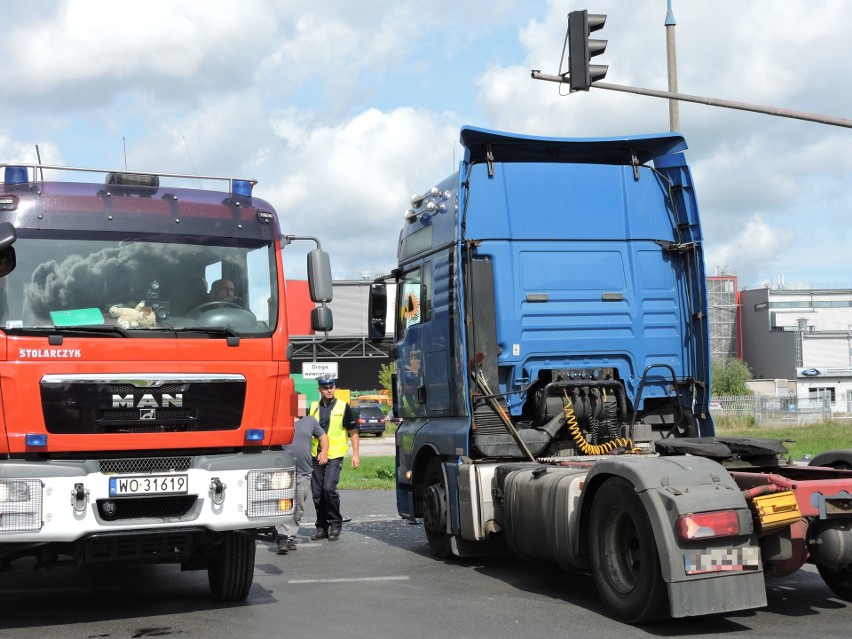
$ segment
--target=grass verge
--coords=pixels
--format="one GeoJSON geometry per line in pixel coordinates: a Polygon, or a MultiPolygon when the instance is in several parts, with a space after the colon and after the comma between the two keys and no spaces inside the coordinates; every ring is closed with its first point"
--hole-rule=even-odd
{"type": "Polygon", "coordinates": [[[805,455],[813,456],[821,452],[837,449],[852,448],[852,424],[836,422],[827,422],[797,426],[756,428],[752,425],[746,425],[732,420],[716,420],[717,436],[754,437],[782,440],[789,452],[792,460],[800,459],[805,455]]]}
{"type": "Polygon", "coordinates": [[[372,456],[368,457],[362,456],[359,469],[352,469],[349,457],[344,462],[338,487],[340,489],[380,489],[393,490],[395,486],[394,478],[395,460],[394,456],[372,456]]]}

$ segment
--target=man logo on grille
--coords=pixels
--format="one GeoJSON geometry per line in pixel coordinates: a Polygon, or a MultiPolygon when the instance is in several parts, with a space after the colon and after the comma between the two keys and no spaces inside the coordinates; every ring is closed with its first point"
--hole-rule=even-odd
{"type": "Polygon", "coordinates": [[[179,408],[183,406],[183,393],[177,393],[173,394],[163,393],[159,398],[152,393],[146,393],[140,396],[115,394],[112,395],[112,409],[135,407],[139,409],[150,408],[163,408],[174,407],[179,408]]]}
{"type": "Polygon", "coordinates": [[[156,420],[156,409],[150,408],[145,409],[140,409],[139,414],[140,412],[139,420],[156,420]]]}

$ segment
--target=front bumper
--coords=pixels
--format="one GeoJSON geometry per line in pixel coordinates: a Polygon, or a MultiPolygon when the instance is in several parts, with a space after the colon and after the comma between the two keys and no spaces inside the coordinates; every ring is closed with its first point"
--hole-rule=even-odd
{"type": "Polygon", "coordinates": [[[163,531],[191,528],[214,532],[263,529],[283,523],[292,515],[295,492],[295,466],[292,455],[285,451],[264,451],[250,454],[236,453],[216,455],[49,461],[9,460],[0,464],[0,544],[68,543],[99,534],[126,531],[163,531]],[[137,490],[127,493],[130,483],[137,490]],[[151,485],[157,492],[150,492],[151,485]]]}

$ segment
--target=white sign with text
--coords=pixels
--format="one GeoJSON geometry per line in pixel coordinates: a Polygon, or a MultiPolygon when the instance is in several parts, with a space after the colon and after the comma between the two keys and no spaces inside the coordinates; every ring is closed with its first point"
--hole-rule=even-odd
{"type": "Polygon", "coordinates": [[[302,374],[304,379],[315,379],[321,377],[331,377],[336,378],[338,373],[338,362],[304,362],[302,366],[302,374]]]}

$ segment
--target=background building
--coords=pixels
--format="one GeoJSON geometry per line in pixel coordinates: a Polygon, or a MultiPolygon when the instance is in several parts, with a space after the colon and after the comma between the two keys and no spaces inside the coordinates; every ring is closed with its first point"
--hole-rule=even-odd
{"type": "Polygon", "coordinates": [[[743,358],[756,379],[794,379],[798,401],[817,401],[826,395],[831,401],[832,411],[843,413],[852,412],[852,288],[806,288],[790,287],[780,284],[740,291],[742,346],[743,358]]]}

